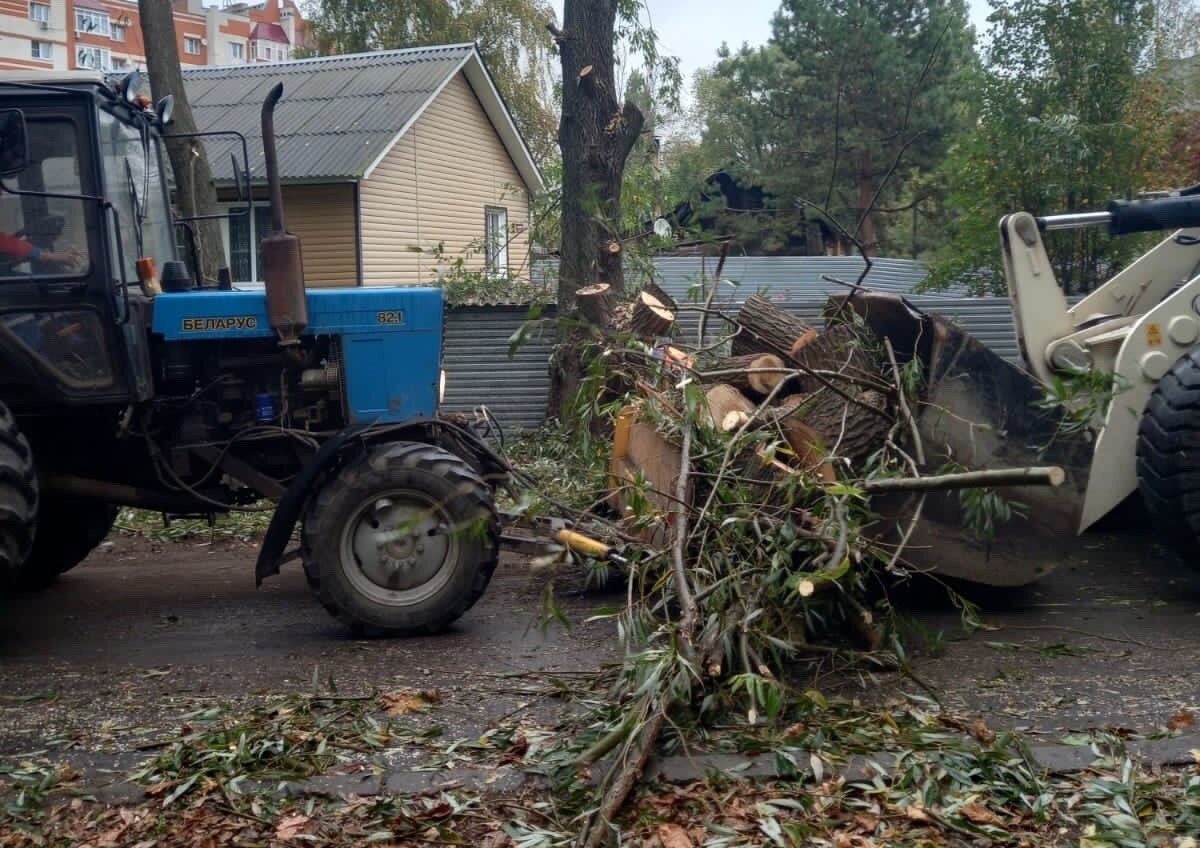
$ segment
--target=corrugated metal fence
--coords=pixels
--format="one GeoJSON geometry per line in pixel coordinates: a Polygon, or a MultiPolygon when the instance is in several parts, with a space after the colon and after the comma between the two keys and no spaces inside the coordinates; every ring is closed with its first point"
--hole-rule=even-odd
{"type": "MultiPolygon", "coordinates": [[[[551,331],[526,342],[511,359],[507,354],[510,339],[526,319],[527,310],[521,306],[458,307],[447,312],[445,358],[448,375],[446,409],[463,412],[485,403],[508,431],[534,428],[544,421],[550,385],[549,360],[554,340],[551,331]]],[[[725,264],[713,305],[731,316],[751,294],[761,293],[816,325],[829,295],[847,292],[847,288],[827,278],[856,282],[865,265],[860,257],[730,257],[725,264]]],[[[1000,297],[965,297],[963,288],[931,295],[906,295],[917,308],[952,319],[1003,357],[1016,362],[1020,358],[1009,299],[1000,297]]],[[[704,297],[697,284],[711,279],[718,263],[714,257],[658,257],[653,260],[655,281],[680,303],[679,340],[694,343],[700,318],[697,301],[704,297]]],[[[875,291],[907,294],[927,276],[923,263],[901,259],[876,259],[862,284],[875,291]]],[[[541,260],[534,265],[534,280],[552,287],[557,262],[541,260]]],[[[709,319],[710,338],[723,330],[718,319],[709,319]]]]}
{"type": "MultiPolygon", "coordinates": [[[[1020,358],[1009,298],[996,297],[958,298],[910,296],[906,299],[921,311],[942,316],[961,326],[1001,356],[1015,362],[1020,358]]],[[[803,301],[775,300],[779,306],[798,315],[811,325],[821,327],[821,316],[827,299],[803,301]]],[[[683,342],[695,342],[699,321],[699,312],[689,312],[687,306],[682,306],[679,324],[683,342]]],[[[727,302],[720,309],[725,314],[735,314],[741,301],[727,302]]],[[[709,320],[708,331],[710,337],[722,328],[709,320]]]]}
{"type": "MultiPolygon", "coordinates": [[[[488,407],[508,433],[538,427],[545,420],[550,386],[549,360],[554,346],[554,333],[548,324],[544,332],[531,334],[510,359],[508,352],[511,339],[526,321],[528,310],[520,306],[455,307],[447,311],[444,356],[447,378],[446,411],[469,411],[482,404],[488,407]]],[[[961,298],[910,296],[909,300],[921,310],[950,318],[1005,358],[1018,362],[1019,350],[1012,321],[1011,307],[1008,298],[961,298]]],[[[779,305],[818,325],[825,299],[801,301],[778,300],[779,305]]],[[[680,340],[687,343],[695,342],[699,314],[684,309],[680,317],[680,340]]],[[[723,310],[732,315],[743,297],[725,302],[723,310]]],[[[723,330],[719,321],[710,321],[709,332],[713,336],[723,330]]]]}
{"type": "Polygon", "coordinates": [[[552,328],[548,324],[544,332],[531,334],[510,358],[509,349],[511,339],[525,323],[528,315],[528,307],[495,306],[449,308],[446,312],[444,346],[444,367],[448,375],[443,410],[466,413],[485,404],[507,432],[537,428],[545,419],[550,386],[549,360],[555,340],[552,328]]]}

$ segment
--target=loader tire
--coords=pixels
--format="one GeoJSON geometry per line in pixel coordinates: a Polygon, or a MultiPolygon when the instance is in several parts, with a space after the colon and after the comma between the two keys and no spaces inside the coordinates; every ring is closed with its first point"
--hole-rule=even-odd
{"type": "Polygon", "coordinates": [[[36,590],[46,587],[59,576],[81,563],[107,536],[115,522],[119,510],[116,506],[103,502],[47,495],[41,502],[38,517],[38,532],[28,559],[17,571],[16,586],[23,590],[36,590]]]}
{"type": "Polygon", "coordinates": [[[38,506],[38,485],[33,463],[32,452],[26,439],[20,432],[14,417],[6,405],[0,402],[0,587],[11,588],[20,568],[30,554],[35,537],[38,506]]]}
{"type": "Polygon", "coordinates": [[[1200,566],[1200,348],[1178,360],[1153,391],[1140,421],[1137,442],[1137,472],[1140,494],[1155,527],[1165,541],[1193,566],[1200,566]]]}
{"type": "Polygon", "coordinates": [[[421,443],[399,442],[375,447],[340,470],[320,488],[303,521],[301,548],[306,576],[318,599],[333,616],[361,635],[413,635],[442,631],[480,599],[496,567],[499,553],[499,524],[490,489],[466,461],[436,446],[421,443]]]}

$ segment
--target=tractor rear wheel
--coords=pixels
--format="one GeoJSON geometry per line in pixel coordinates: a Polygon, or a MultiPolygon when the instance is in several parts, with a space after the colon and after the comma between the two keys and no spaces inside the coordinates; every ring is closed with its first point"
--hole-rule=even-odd
{"type": "Polygon", "coordinates": [[[38,510],[38,485],[33,463],[32,452],[26,439],[20,432],[16,420],[6,405],[0,402],[0,586],[11,585],[31,551],[35,535],[38,510]]]}
{"type": "Polygon", "coordinates": [[[1137,472],[1140,492],[1155,527],[1168,543],[1192,565],[1200,566],[1200,348],[1178,360],[1153,391],[1140,421],[1137,444],[1137,472]]]}
{"type": "Polygon", "coordinates": [[[43,588],[80,563],[106,538],[116,520],[119,507],[103,502],[47,495],[42,501],[38,517],[39,530],[28,559],[17,571],[16,583],[21,589],[31,590],[43,588]]]}
{"type": "Polygon", "coordinates": [[[426,444],[402,442],[377,446],[343,468],[323,485],[304,518],[301,548],[308,582],[329,612],[356,632],[367,635],[433,633],[448,627],[481,597],[498,563],[499,527],[490,489],[464,460],[440,448],[426,444]]]}

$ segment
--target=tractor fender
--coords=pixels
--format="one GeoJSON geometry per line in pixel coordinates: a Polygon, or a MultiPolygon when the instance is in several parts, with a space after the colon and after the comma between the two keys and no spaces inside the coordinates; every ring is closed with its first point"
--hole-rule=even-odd
{"type": "Polygon", "coordinates": [[[352,451],[361,443],[356,438],[369,429],[369,425],[358,425],[344,430],[323,444],[295,478],[279,501],[262,541],[255,568],[256,586],[260,586],[265,578],[279,573],[282,560],[288,541],[318,478],[325,472],[342,460],[345,454],[352,451]]]}
{"type": "Polygon", "coordinates": [[[426,418],[422,417],[395,424],[361,424],[349,427],[324,442],[296,477],[280,499],[262,541],[255,567],[256,586],[260,586],[264,579],[279,573],[292,532],[317,484],[326,473],[367,448],[383,442],[402,440],[438,445],[463,458],[493,487],[504,482],[510,469],[506,461],[489,448],[480,438],[461,425],[442,418],[426,418]]]}

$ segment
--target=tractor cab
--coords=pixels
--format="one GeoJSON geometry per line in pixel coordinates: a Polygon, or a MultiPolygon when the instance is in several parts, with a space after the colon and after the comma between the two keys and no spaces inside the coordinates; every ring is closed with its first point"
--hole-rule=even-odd
{"type": "Polygon", "coordinates": [[[172,104],[167,99],[155,111],[133,94],[139,81],[132,75],[114,87],[97,74],[79,72],[37,77],[0,73],[0,388],[15,408],[68,404],[127,403],[147,398],[153,392],[145,329],[149,323],[148,268],[188,273],[179,263],[160,132],[172,104]]]}

